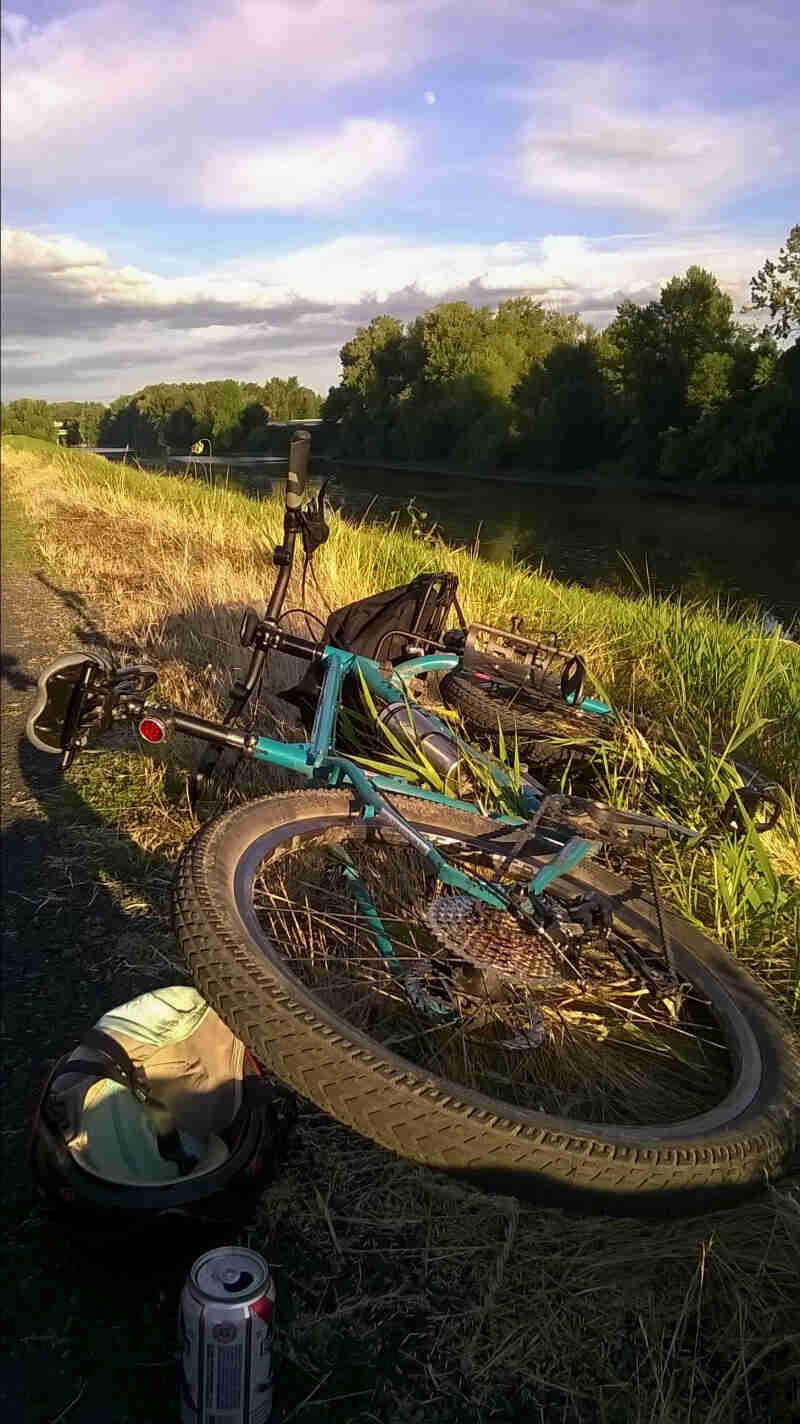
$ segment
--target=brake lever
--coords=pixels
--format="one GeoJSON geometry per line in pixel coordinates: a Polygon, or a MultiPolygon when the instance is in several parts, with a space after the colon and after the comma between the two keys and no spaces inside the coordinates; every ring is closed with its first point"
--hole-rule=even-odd
{"type": "Polygon", "coordinates": [[[301,536],[306,557],[310,559],[316,550],[328,540],[330,531],[325,515],[325,495],[330,480],[326,480],[321,487],[315,499],[311,500],[301,514],[301,536]]]}

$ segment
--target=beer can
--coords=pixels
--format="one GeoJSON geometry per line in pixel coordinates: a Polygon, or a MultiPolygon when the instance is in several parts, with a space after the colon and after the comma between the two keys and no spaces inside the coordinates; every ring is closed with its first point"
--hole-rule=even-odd
{"type": "Polygon", "coordinates": [[[275,1286],[267,1263],[256,1252],[240,1247],[221,1247],[205,1253],[192,1266],[182,1292],[179,1311],[179,1332],[181,1348],[181,1404],[183,1424],[266,1424],[272,1413],[273,1385],[272,1345],[275,1286]]]}

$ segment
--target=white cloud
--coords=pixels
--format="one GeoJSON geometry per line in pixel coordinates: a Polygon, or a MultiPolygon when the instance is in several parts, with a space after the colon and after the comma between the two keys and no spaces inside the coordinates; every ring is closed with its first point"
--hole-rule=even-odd
{"type": "Polygon", "coordinates": [[[10,43],[17,44],[22,42],[30,28],[30,22],[25,15],[12,11],[5,10],[0,18],[0,23],[3,38],[10,43]]]}
{"type": "Polygon", "coordinates": [[[105,251],[68,236],[43,237],[24,231],[9,229],[3,231],[4,328],[7,336],[57,336],[61,330],[77,327],[80,331],[101,333],[141,321],[157,322],[163,329],[205,328],[214,325],[232,328],[258,320],[280,323],[288,313],[292,321],[312,309],[314,305],[275,278],[252,280],[228,270],[197,277],[163,276],[136,267],[115,265],[105,251]]]}
{"type": "Polygon", "coordinates": [[[437,96],[435,92],[431,90],[425,90],[423,96],[424,103],[429,106],[435,105],[437,101],[437,96]]]}
{"type": "Polygon", "coordinates": [[[624,297],[648,301],[671,276],[696,262],[715,272],[738,306],[745,299],[749,277],[783,242],[782,230],[756,238],[712,231],[594,240],[577,235],[555,235],[529,243],[416,244],[405,239],[371,235],[350,236],[300,249],[288,255],[230,262],[197,278],[166,276],[115,264],[107,252],[70,237],[46,237],[18,230],[4,235],[4,292],[6,304],[5,393],[109,398],[153,380],[208,379],[231,375],[243,380],[293,372],[320,390],[337,380],[339,348],[357,326],[386,310],[408,321],[441,299],[463,299],[492,306],[504,297],[524,293],[602,325],[624,297]]]}
{"type": "MultiPolygon", "coordinates": [[[[132,6],[112,0],[37,25],[14,13],[6,20],[3,54],[4,180],[8,186],[39,194],[96,187],[147,189],[170,195],[187,187],[186,175],[208,166],[217,179],[227,158],[239,173],[249,154],[262,164],[268,183],[281,144],[302,146],[303,134],[334,126],[320,117],[329,96],[343,90],[349,107],[363,110],[361,85],[403,72],[427,52],[441,0],[295,0],[242,0],[221,6],[201,0],[193,8],[132,6]]],[[[388,161],[391,125],[362,130],[362,140],[373,168],[381,142],[388,161]]],[[[229,185],[220,181],[216,189],[229,194],[229,185]]]]}
{"type": "Polygon", "coordinates": [[[796,118],[753,112],[725,114],[697,104],[662,101],[658,75],[635,63],[559,64],[538,91],[525,91],[536,112],[523,131],[518,174],[526,191],[617,211],[625,209],[662,216],[676,222],[687,222],[746,189],[786,179],[800,170],[796,118]]]}
{"type": "Polygon", "coordinates": [[[412,146],[410,137],[396,124],[367,119],[350,119],[330,134],[313,134],[275,144],[249,148],[222,149],[201,162],[198,171],[192,173],[190,190],[185,196],[209,208],[231,210],[275,209],[286,212],[318,210],[352,197],[382,179],[406,169],[412,146]]]}

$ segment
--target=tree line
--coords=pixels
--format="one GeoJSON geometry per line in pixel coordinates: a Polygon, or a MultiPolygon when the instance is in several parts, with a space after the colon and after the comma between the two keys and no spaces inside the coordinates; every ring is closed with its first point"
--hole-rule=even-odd
{"type": "Polygon", "coordinates": [[[149,384],[131,396],[121,396],[107,406],[100,403],[57,402],[29,399],[14,400],[2,409],[2,432],[28,435],[53,441],[61,438],[67,445],[129,446],[138,453],[157,456],[172,452],[186,454],[197,441],[210,442],[214,453],[247,452],[258,453],[273,448],[276,432],[269,430],[269,421],[318,418],[322,403],[322,397],[292,376],[287,379],[272,377],[262,385],[228,380],[201,383],[149,384]],[[61,437],[56,422],[61,422],[61,437]]]}
{"type": "Polygon", "coordinates": [[[602,332],[524,296],[502,301],[495,310],[459,302],[440,304],[407,325],[386,314],[359,328],[341,350],[342,378],[326,399],[322,414],[340,422],[336,453],[344,456],[413,462],[442,462],[476,470],[513,469],[559,473],[610,468],[637,476],[738,482],[797,481],[800,430],[800,228],[796,226],[775,264],[769,260],[752,280],[750,311],[762,311],[767,319],[761,328],[735,320],[733,304],[713,274],[696,265],[670,280],[649,304],[622,301],[612,322],[602,332]]]}
{"type": "Polygon", "coordinates": [[[346,458],[440,464],[477,471],[503,469],[560,474],[607,468],[637,476],[750,483],[798,481],[796,452],[800,445],[800,225],[792,228],[784,248],[752,278],[749,312],[762,312],[762,325],[740,322],[714,274],[696,265],[666,283],[656,301],[622,301],[611,324],[601,331],[525,296],[502,301],[496,309],[459,302],[438,304],[408,324],[384,313],[358,329],[340,350],[342,378],[324,400],[295,377],[270,379],[262,385],[233,381],[149,385],[108,405],[15,400],[2,410],[3,431],[55,439],[54,421],[61,420],[68,443],[130,446],[142,454],[187,453],[197,441],[209,442],[214,453],[279,451],[286,443],[268,421],[326,417],[326,452],[346,458]]]}
{"type": "Polygon", "coordinates": [[[100,425],[107,408],[104,403],[71,401],[59,402],[49,402],[39,399],[21,398],[2,406],[2,430],[4,434],[26,435],[55,442],[61,429],[63,442],[70,445],[97,444],[100,425]]]}

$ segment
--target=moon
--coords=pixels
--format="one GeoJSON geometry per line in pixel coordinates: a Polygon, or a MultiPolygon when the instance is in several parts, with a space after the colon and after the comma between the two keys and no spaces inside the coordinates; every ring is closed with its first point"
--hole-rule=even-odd
{"type": "Polygon", "coordinates": [[[437,100],[437,97],[434,91],[430,90],[426,90],[423,95],[424,103],[430,106],[436,104],[437,100]]]}

